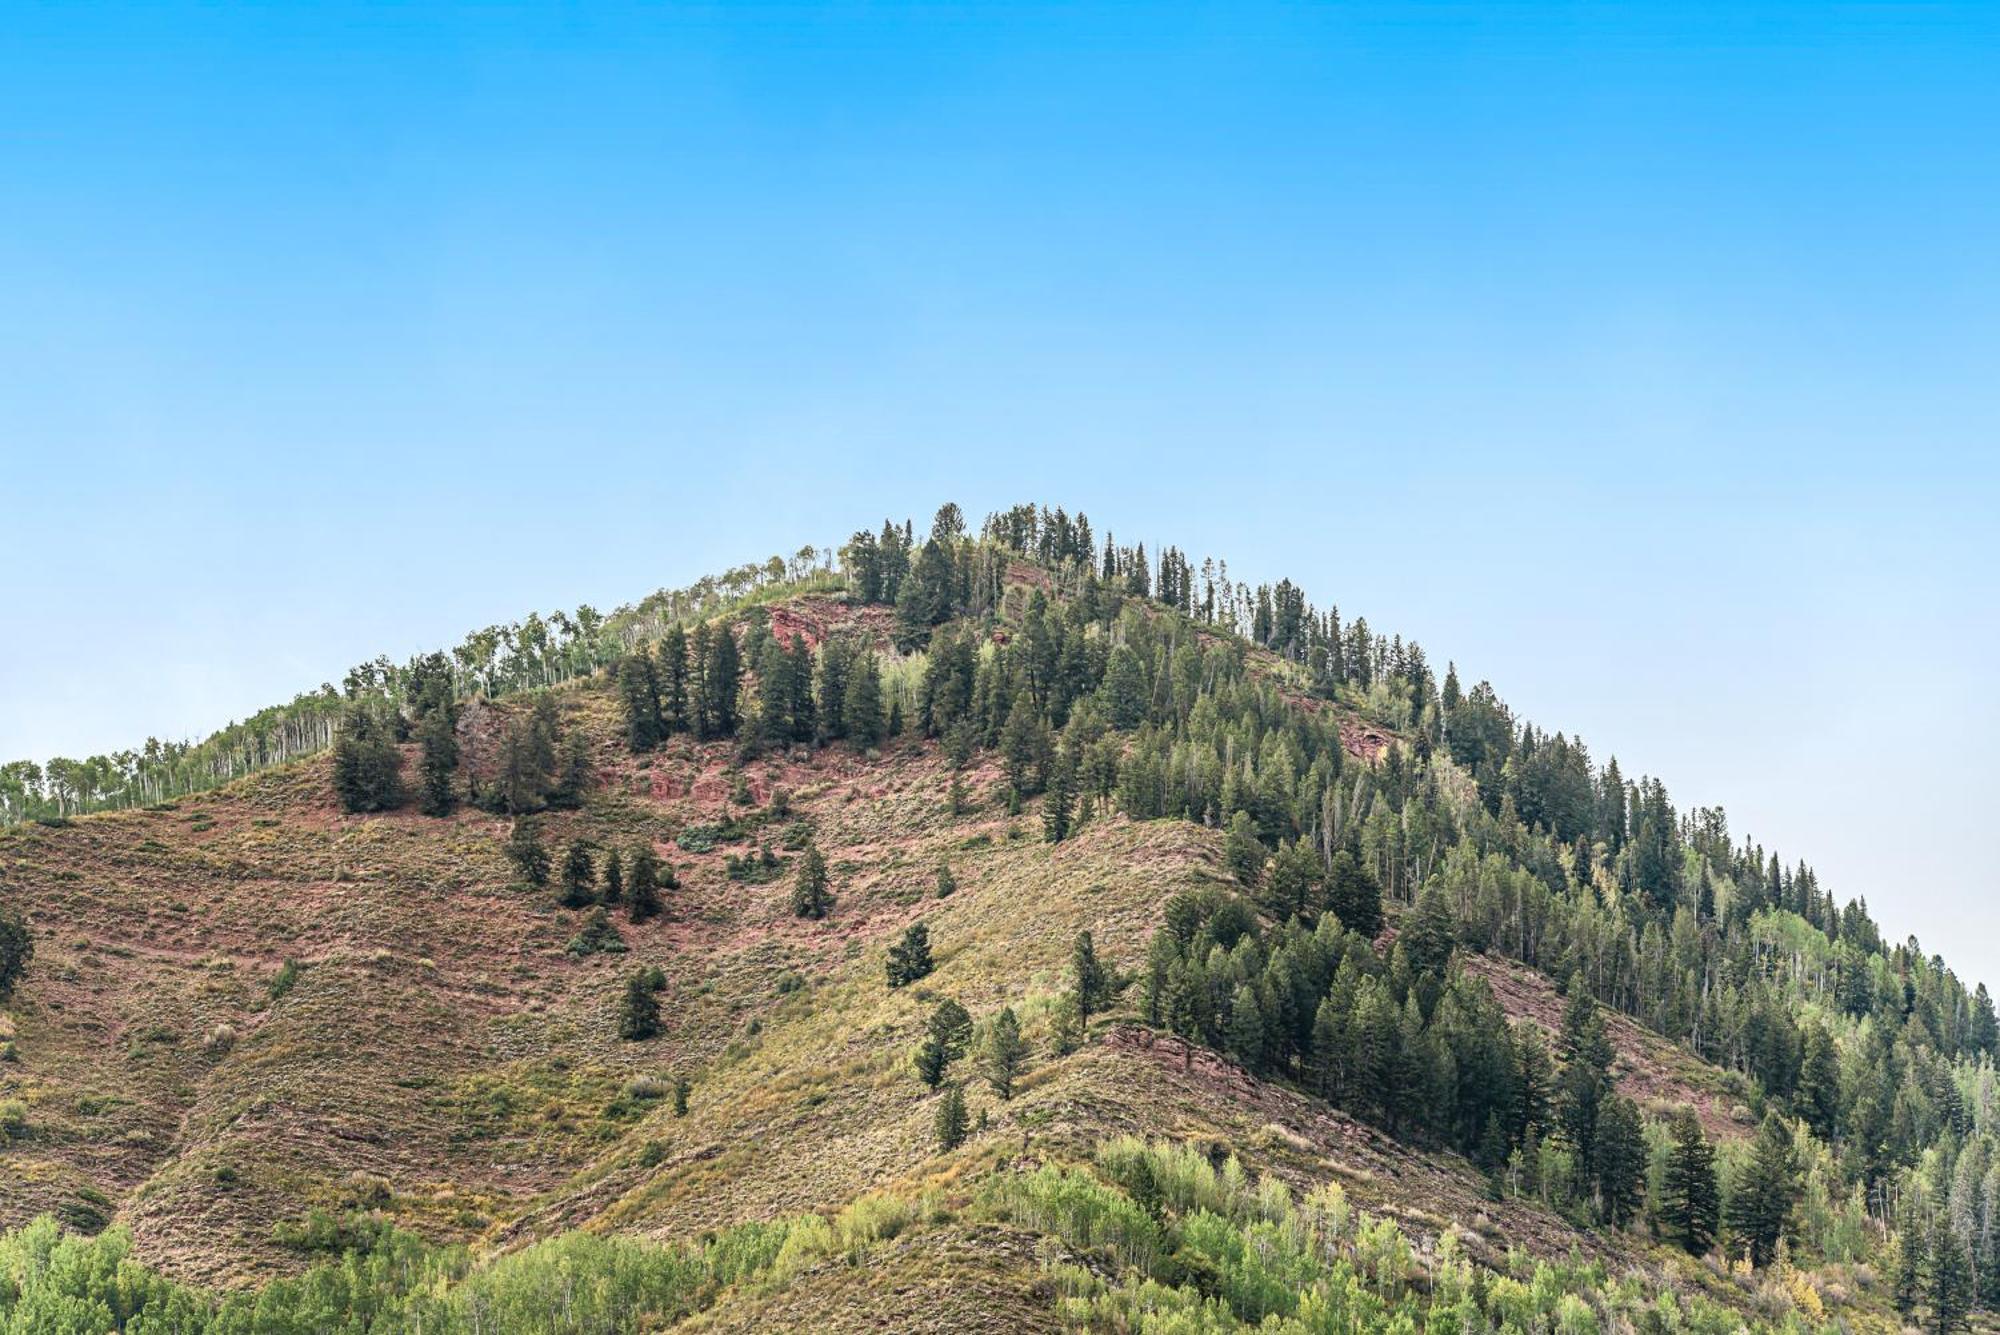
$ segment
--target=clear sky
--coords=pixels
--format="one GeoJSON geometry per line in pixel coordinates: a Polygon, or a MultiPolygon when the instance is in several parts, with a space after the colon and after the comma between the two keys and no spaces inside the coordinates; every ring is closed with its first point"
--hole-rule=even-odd
{"type": "Polygon", "coordinates": [[[2000,384],[2000,4],[1917,5],[431,6],[14,5],[0,29],[0,530],[7,552],[0,756],[75,754],[209,729],[384,652],[401,656],[538,607],[615,604],[729,564],[958,500],[974,516],[1023,498],[1082,507],[1125,540],[1174,541],[1251,579],[1283,575],[1495,683],[1519,710],[1747,828],[1976,976],[2000,980],[1994,827],[2000,384]]]}

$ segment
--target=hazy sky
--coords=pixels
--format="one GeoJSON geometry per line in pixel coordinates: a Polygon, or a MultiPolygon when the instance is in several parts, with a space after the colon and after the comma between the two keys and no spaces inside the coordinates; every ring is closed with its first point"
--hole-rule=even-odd
{"type": "Polygon", "coordinates": [[[1248,579],[1282,576],[1493,681],[1517,709],[1747,828],[1975,976],[2000,980],[1993,828],[2000,406],[2000,5],[1479,5],[1410,6],[436,7],[13,6],[0,30],[0,531],[8,556],[0,756],[74,754],[207,730],[386,651],[399,657],[537,607],[615,604],[734,562],[958,501],[974,516],[1023,498],[1086,508],[1100,531],[1225,557],[1248,579]]]}

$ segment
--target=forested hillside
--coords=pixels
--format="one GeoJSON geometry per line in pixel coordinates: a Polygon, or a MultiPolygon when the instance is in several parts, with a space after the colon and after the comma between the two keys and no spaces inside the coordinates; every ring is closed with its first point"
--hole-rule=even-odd
{"type": "Polygon", "coordinates": [[[1669,1329],[1959,1327],[2000,1303],[2000,1193],[1993,1000],[1789,860],[1568,736],[1516,718],[1490,685],[1281,581],[1250,588],[1217,562],[1098,537],[1084,515],[1021,505],[971,531],[949,504],[926,530],[896,522],[612,612],[533,617],[401,665],[381,661],[198,744],[0,769],[0,1044],[1,1330],[1246,1329],[1669,1329]]]}

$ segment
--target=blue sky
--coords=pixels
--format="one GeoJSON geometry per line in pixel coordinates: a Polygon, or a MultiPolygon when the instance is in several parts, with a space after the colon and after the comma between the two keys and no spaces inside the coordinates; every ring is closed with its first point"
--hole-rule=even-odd
{"type": "Polygon", "coordinates": [[[8,653],[0,656],[0,756],[71,754],[206,730],[384,651],[402,655],[539,606],[612,605],[711,569],[957,499],[973,515],[1027,497],[1083,507],[1126,539],[1172,540],[1252,578],[1284,575],[1494,682],[1517,707],[1749,828],[1978,975],[2000,979],[1990,826],[2000,732],[1991,690],[2000,548],[2000,5],[911,6],[16,6],[0,36],[0,506],[10,556],[8,653]]]}

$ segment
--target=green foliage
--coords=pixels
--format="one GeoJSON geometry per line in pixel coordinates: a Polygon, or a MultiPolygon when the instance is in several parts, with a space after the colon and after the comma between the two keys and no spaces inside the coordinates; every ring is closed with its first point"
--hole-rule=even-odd
{"type": "Polygon", "coordinates": [[[831,905],[827,866],[823,855],[816,846],[809,846],[800,858],[791,896],[791,909],[795,916],[819,919],[826,917],[831,905]]]}
{"type": "Polygon", "coordinates": [[[934,1119],[934,1127],[938,1150],[948,1152],[959,1147],[965,1141],[969,1128],[969,1120],[962,1087],[955,1083],[945,1088],[938,1104],[934,1119]]]}
{"type": "Polygon", "coordinates": [[[551,866],[550,856],[542,840],[539,826],[534,820],[522,819],[516,821],[510,834],[507,854],[525,884],[538,888],[547,884],[551,866]]]}
{"type": "Polygon", "coordinates": [[[561,893],[560,902],[564,908],[584,908],[596,902],[596,878],[595,863],[588,845],[582,839],[571,843],[565,857],[561,874],[561,893]]]}
{"type": "Polygon", "coordinates": [[[920,921],[908,927],[900,941],[890,947],[886,964],[887,983],[890,988],[900,988],[928,976],[934,967],[931,954],[927,926],[920,921]]]}
{"type": "Polygon", "coordinates": [[[1761,1125],[1750,1158],[1739,1173],[1727,1204],[1727,1219],[1736,1248],[1758,1266],[1768,1264],[1790,1225],[1799,1190],[1792,1131],[1776,1114],[1768,1114],[1761,1125]]]}
{"type": "Polygon", "coordinates": [[[631,855],[629,880],[626,889],[628,912],[631,921],[638,924],[658,915],[661,910],[659,891],[661,882],[659,862],[651,844],[647,842],[635,849],[631,855]]]}
{"type": "Polygon", "coordinates": [[[1669,1235],[1692,1255],[1704,1255],[1713,1244],[1720,1225],[1720,1201],[1713,1150],[1692,1110],[1684,1108],[1677,1113],[1673,1125],[1674,1142],[1666,1170],[1661,1215],[1669,1235]]]}
{"type": "Polygon", "coordinates": [[[649,971],[641,968],[628,975],[623,991],[619,1015],[618,1032],[620,1038],[627,1041],[643,1041],[655,1037],[660,1031],[660,1010],[655,987],[649,971]]]}
{"type": "Polygon", "coordinates": [[[627,950],[626,943],[604,909],[600,907],[592,911],[579,931],[568,943],[566,949],[569,954],[580,957],[601,953],[621,953],[627,950]]]}
{"type": "Polygon", "coordinates": [[[0,1003],[7,1000],[33,957],[35,948],[32,936],[20,914],[0,908],[0,1003]]]}
{"type": "Polygon", "coordinates": [[[303,971],[302,967],[295,958],[288,957],[283,960],[280,968],[273,976],[268,986],[267,995],[269,1002],[275,1003],[290,993],[297,983],[303,971]]]}
{"type": "Polygon", "coordinates": [[[1011,1099],[1026,1053],[1017,1017],[1010,1006],[1001,1010],[988,1026],[980,1056],[981,1071],[994,1093],[1003,1100],[1011,1099]]]}
{"type": "Polygon", "coordinates": [[[377,812],[397,808],[403,800],[400,772],[402,761],[392,726],[371,707],[358,699],[347,708],[334,749],[333,766],[333,788],[344,810],[351,813],[377,812]]]}

